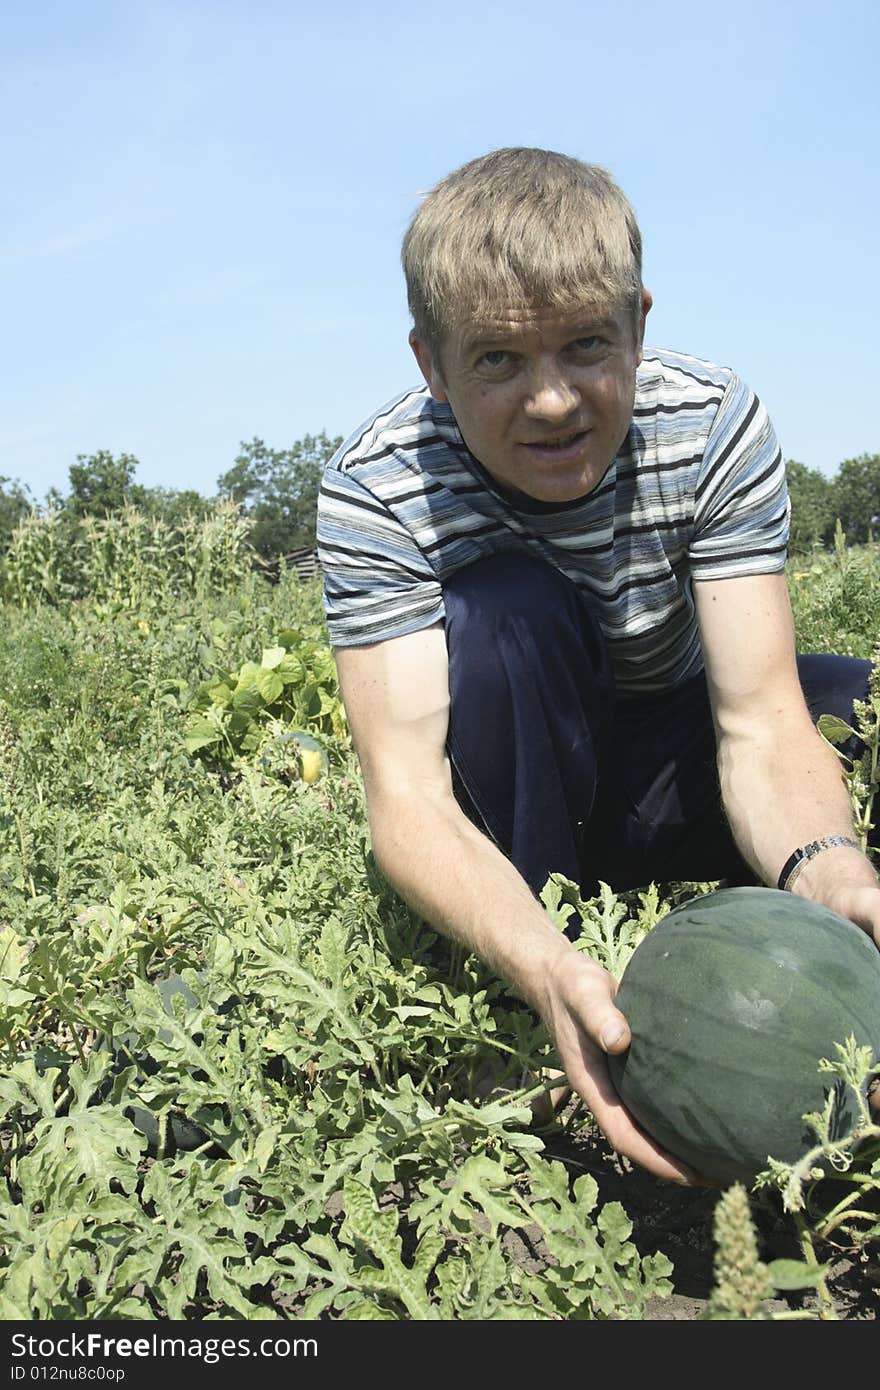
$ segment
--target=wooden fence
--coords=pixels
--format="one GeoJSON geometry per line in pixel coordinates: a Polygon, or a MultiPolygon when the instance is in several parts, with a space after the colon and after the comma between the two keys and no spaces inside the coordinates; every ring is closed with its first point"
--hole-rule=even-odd
{"type": "Polygon", "coordinates": [[[305,581],[311,579],[320,573],[317,551],[314,547],[301,547],[267,560],[257,556],[256,567],[270,582],[277,583],[282,572],[293,569],[300,580],[305,581]]]}

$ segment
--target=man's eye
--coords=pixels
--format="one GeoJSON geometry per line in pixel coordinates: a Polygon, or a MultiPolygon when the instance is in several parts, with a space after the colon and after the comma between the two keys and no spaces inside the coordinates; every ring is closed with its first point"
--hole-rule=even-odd
{"type": "Polygon", "coordinates": [[[490,350],[482,354],[479,360],[479,365],[496,370],[504,367],[509,364],[510,354],[505,350],[490,350]]]}
{"type": "Polygon", "coordinates": [[[573,345],[576,349],[588,351],[594,351],[602,344],[602,339],[597,335],[590,335],[578,339],[574,341],[573,345]]]}

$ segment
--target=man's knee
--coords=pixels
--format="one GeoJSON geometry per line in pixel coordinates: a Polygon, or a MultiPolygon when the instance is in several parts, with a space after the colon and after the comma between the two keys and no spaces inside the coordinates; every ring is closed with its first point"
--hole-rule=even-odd
{"type": "Polygon", "coordinates": [[[815,720],[822,714],[831,714],[847,721],[851,721],[853,702],[867,700],[872,663],[867,660],[830,654],[807,654],[798,656],[797,661],[799,677],[809,711],[815,720]]]}
{"type": "Polygon", "coordinates": [[[512,552],[504,552],[482,559],[459,570],[444,582],[443,591],[448,625],[463,617],[470,623],[484,621],[511,625],[522,620],[546,621],[548,615],[564,611],[564,605],[577,595],[573,584],[549,563],[537,556],[512,552]]]}
{"type": "Polygon", "coordinates": [[[537,892],[552,867],[577,874],[575,826],[589,815],[595,793],[598,753],[610,731],[614,684],[602,631],[571,582],[540,558],[502,553],[457,572],[445,592],[451,709],[447,744],[458,801],[477,824],[481,822],[537,892]]]}
{"type": "MultiPolygon", "coordinates": [[[[824,714],[835,716],[854,728],[854,702],[869,700],[869,683],[873,669],[871,661],[832,654],[808,654],[798,656],[797,660],[799,677],[809,712],[815,723],[824,714]]],[[[838,746],[843,756],[850,759],[858,759],[864,753],[864,743],[854,735],[838,746]]]]}
{"type": "Polygon", "coordinates": [[[451,661],[476,659],[481,666],[500,661],[508,670],[521,666],[571,670],[578,684],[585,678],[591,684],[594,679],[610,691],[613,685],[609,655],[599,621],[573,582],[543,558],[526,554],[506,552],[483,559],[455,573],[444,586],[447,644],[451,661]]]}

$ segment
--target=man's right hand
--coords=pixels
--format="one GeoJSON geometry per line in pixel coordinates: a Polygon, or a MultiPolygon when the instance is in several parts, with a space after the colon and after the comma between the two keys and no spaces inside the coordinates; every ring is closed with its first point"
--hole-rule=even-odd
{"type": "Polygon", "coordinates": [[[657,1145],[633,1120],[624,1106],[611,1081],[606,1056],[625,1052],[631,1039],[628,1023],[614,1003],[617,985],[612,975],[573,948],[557,957],[548,973],[539,1010],[554,1041],[569,1082],[583,1099],[612,1147],[619,1153],[660,1178],[687,1185],[699,1185],[702,1180],[692,1169],[657,1145]]]}

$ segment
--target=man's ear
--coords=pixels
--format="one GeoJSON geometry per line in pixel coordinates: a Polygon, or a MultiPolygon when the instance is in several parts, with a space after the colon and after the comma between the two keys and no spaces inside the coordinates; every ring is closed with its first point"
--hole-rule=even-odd
{"type": "Polygon", "coordinates": [[[638,332],[637,351],[637,365],[641,363],[643,354],[644,335],[647,315],[653,304],[653,299],[651,294],[647,289],[643,289],[641,309],[638,332]]]}
{"type": "Polygon", "coordinates": [[[440,368],[429,345],[417,336],[415,328],[410,332],[408,341],[417,361],[419,368],[434,399],[440,402],[444,402],[448,400],[440,368]]]}

